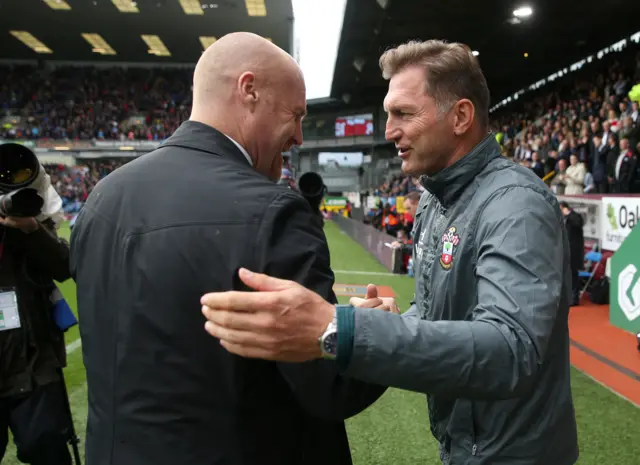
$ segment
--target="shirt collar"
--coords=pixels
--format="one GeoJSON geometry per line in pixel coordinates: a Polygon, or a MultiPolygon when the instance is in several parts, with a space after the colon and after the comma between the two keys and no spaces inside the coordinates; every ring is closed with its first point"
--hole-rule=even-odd
{"type": "Polygon", "coordinates": [[[235,141],[211,126],[196,121],[188,120],[181,124],[179,128],[165,141],[161,145],[161,147],[173,146],[189,148],[235,159],[243,164],[248,163],[250,167],[254,165],[246,150],[235,141]]]}
{"type": "Polygon", "coordinates": [[[242,153],[247,160],[252,167],[253,165],[253,161],[244,147],[239,144],[239,143],[229,136],[225,134],[224,134],[227,138],[233,142],[242,153]]]}

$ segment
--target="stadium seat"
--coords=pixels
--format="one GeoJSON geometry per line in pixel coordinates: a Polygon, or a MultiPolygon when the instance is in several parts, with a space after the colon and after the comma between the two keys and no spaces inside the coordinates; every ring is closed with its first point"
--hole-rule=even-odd
{"type": "Polygon", "coordinates": [[[579,278],[586,278],[587,280],[580,293],[580,298],[582,296],[589,286],[601,262],[602,258],[602,253],[595,251],[589,251],[585,256],[585,261],[590,268],[590,271],[585,270],[579,271],[579,278]]]}

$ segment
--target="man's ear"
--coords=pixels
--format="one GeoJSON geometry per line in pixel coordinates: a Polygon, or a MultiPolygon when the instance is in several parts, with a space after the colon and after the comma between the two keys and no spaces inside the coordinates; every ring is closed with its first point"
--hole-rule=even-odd
{"type": "Polygon", "coordinates": [[[255,105],[258,99],[258,92],[256,87],[256,83],[255,76],[252,72],[248,71],[241,74],[237,82],[238,91],[243,102],[251,106],[255,105]]]}
{"type": "Polygon", "coordinates": [[[453,112],[453,128],[455,136],[460,136],[468,131],[472,125],[475,118],[475,108],[472,102],[467,99],[461,99],[454,105],[453,112]]]}

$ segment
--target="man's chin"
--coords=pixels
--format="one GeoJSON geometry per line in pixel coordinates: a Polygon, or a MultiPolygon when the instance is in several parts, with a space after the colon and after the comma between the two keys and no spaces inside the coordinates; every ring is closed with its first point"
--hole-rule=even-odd
{"type": "Polygon", "coordinates": [[[403,160],[402,162],[401,169],[403,173],[409,176],[419,176],[423,173],[419,173],[415,165],[409,160],[403,160]]]}

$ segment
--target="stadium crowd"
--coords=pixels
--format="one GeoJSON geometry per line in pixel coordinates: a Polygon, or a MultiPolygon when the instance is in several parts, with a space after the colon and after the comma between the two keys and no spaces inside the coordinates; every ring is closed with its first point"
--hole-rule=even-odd
{"type": "Polygon", "coordinates": [[[191,99],[191,70],[160,69],[64,67],[49,70],[27,66],[0,67],[0,118],[8,113],[19,118],[16,123],[6,122],[0,125],[0,139],[23,139],[84,140],[88,139],[105,140],[163,140],[172,134],[182,122],[189,118],[191,99]]]}
{"type": "MultiPolygon", "coordinates": [[[[628,53],[604,62],[602,68],[595,71],[590,68],[575,79],[564,81],[552,91],[527,100],[521,111],[506,110],[506,114],[493,119],[492,128],[503,149],[503,155],[531,169],[558,194],[570,195],[596,193],[640,193],[640,53],[628,53]]],[[[373,190],[373,195],[379,198],[379,203],[367,214],[367,222],[395,237],[398,224],[411,223],[412,219],[398,212],[395,198],[423,188],[417,180],[395,172],[384,183],[373,190]]]]}
{"type": "Polygon", "coordinates": [[[494,130],[503,147],[504,155],[532,169],[558,194],[607,193],[640,193],[640,116],[639,112],[640,90],[640,51],[631,59],[614,61],[595,74],[590,73],[565,82],[555,90],[528,101],[521,112],[504,116],[494,122],[494,130]]]}
{"type": "MultiPolygon", "coordinates": [[[[509,109],[493,120],[492,128],[503,148],[504,156],[533,169],[557,194],[608,193],[640,193],[640,118],[639,113],[640,87],[633,88],[640,82],[640,55],[627,52],[603,63],[604,68],[577,73],[575,78],[563,80],[551,90],[527,99],[517,110],[509,109]]],[[[186,69],[60,68],[51,69],[17,66],[0,68],[0,139],[107,140],[165,140],[189,116],[191,105],[191,71],[186,69]],[[10,114],[15,122],[8,122],[5,117],[10,114]]],[[[77,212],[94,185],[111,171],[121,165],[122,161],[89,160],[78,166],[50,165],[46,167],[65,202],[65,212],[77,212]]],[[[423,189],[417,180],[394,172],[387,181],[371,192],[380,200],[374,225],[395,235],[395,198],[423,189]]],[[[283,183],[294,184],[293,167],[288,165],[283,173],[283,183]]],[[[398,222],[411,221],[402,215],[398,215],[398,222]]]]}
{"type": "Polygon", "coordinates": [[[45,164],[44,167],[47,173],[50,175],[52,184],[62,198],[64,211],[68,214],[73,214],[78,212],[81,208],[89,194],[98,181],[120,166],[125,163],[127,159],[121,160],[87,160],[76,166],[69,166],[61,164],[45,164]]]}

